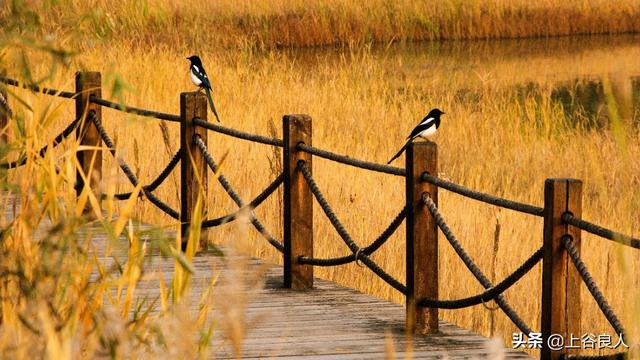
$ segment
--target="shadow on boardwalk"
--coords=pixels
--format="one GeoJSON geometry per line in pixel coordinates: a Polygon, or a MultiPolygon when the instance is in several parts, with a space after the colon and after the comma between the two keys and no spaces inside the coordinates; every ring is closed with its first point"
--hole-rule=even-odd
{"type": "MultiPolygon", "coordinates": [[[[195,317],[199,309],[198,301],[212,279],[216,277],[213,298],[214,310],[211,314],[216,324],[212,358],[235,358],[230,332],[241,329],[241,358],[274,358],[379,359],[390,358],[388,343],[391,338],[396,359],[411,356],[416,359],[498,357],[502,354],[507,358],[529,358],[526,354],[503,348],[476,334],[440,320],[440,334],[428,336],[415,336],[409,341],[404,334],[405,311],[404,307],[316,278],[314,290],[296,291],[283,288],[283,269],[279,266],[265,263],[261,260],[235,254],[230,250],[223,250],[224,255],[210,252],[197,255],[193,261],[194,272],[191,283],[190,310],[195,317]]],[[[151,252],[145,263],[146,273],[137,287],[135,297],[153,299],[159,297],[158,271],[162,271],[165,282],[169,283],[173,276],[175,261],[151,252]]],[[[103,255],[107,239],[97,226],[87,226],[84,230],[91,234],[97,253],[103,255]]],[[[112,255],[122,263],[126,260],[126,251],[120,250],[112,255]]]]}

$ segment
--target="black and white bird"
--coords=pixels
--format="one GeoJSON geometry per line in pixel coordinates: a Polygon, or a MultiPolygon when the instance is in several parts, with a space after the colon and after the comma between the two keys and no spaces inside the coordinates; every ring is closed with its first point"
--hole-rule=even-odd
{"type": "Polygon", "coordinates": [[[200,87],[200,89],[204,89],[208,99],[209,103],[214,114],[219,123],[220,121],[211,94],[211,84],[209,80],[200,58],[196,55],[193,55],[187,58],[190,62],[190,79],[195,85],[200,87]]]}
{"type": "Polygon", "coordinates": [[[389,164],[394,160],[400,156],[406,149],[409,144],[415,139],[419,137],[425,138],[425,139],[434,135],[439,127],[441,122],[440,115],[446,114],[437,108],[433,108],[412,131],[403,147],[389,160],[387,164],[389,164]]]}

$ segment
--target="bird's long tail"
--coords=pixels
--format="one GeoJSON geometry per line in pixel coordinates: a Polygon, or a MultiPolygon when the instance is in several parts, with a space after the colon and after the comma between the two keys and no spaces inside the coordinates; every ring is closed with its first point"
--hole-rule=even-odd
{"type": "Polygon", "coordinates": [[[220,119],[218,115],[212,98],[210,89],[205,87],[205,91],[211,108],[218,122],[220,122],[220,119]]]}
{"type": "Polygon", "coordinates": [[[408,140],[398,152],[389,160],[387,164],[389,164],[397,158],[405,151],[411,140],[408,140]]]}

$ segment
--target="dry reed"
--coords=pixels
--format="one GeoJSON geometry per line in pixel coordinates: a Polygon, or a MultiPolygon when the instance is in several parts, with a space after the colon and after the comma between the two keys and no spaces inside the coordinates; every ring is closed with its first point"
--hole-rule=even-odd
{"type": "MultiPolygon", "coordinates": [[[[572,2],[563,5],[550,1],[535,6],[521,1],[497,2],[496,9],[480,1],[476,8],[448,1],[428,13],[445,19],[437,32],[420,32],[408,26],[399,26],[398,34],[383,20],[399,14],[398,21],[412,22],[406,17],[424,13],[394,6],[428,6],[414,1],[400,5],[379,2],[367,12],[355,3],[341,9],[343,18],[380,24],[381,28],[345,27],[344,34],[333,28],[332,16],[339,11],[323,2],[313,2],[305,8],[294,2],[242,3],[234,9],[225,1],[210,6],[206,21],[196,16],[193,27],[183,23],[194,10],[189,6],[167,2],[139,17],[114,16],[128,7],[105,1],[95,3],[112,6],[97,19],[113,23],[104,29],[104,38],[132,43],[106,43],[87,49],[48,82],[51,86],[72,89],[72,74],[77,68],[115,72],[129,84],[129,90],[103,93],[129,104],[178,113],[178,91],[192,91],[186,72],[186,55],[199,51],[207,67],[225,125],[264,135],[283,113],[309,113],[314,119],[314,145],[368,160],[385,162],[414,124],[434,105],[447,111],[439,137],[441,176],[477,189],[540,205],[545,177],[573,177],[585,180],[583,217],[630,234],[639,234],[640,174],[637,111],[599,127],[571,123],[553,94],[559,83],[567,84],[575,96],[575,86],[596,77],[610,80],[607,95],[613,99],[622,79],[640,73],[637,64],[640,53],[636,40],[595,39],[596,46],[586,46],[573,39],[528,42],[539,48],[529,53],[521,50],[524,44],[513,40],[500,45],[509,51],[493,51],[486,42],[466,43],[460,47],[440,43],[399,51],[358,46],[322,53],[253,52],[251,48],[398,39],[499,37],[627,31],[637,31],[638,3],[572,2]],[[492,17],[492,28],[470,27],[488,14],[492,17]],[[301,26],[295,11],[315,20],[314,27],[301,26]],[[281,26],[273,26],[281,14],[294,14],[281,26]],[[221,45],[242,49],[225,52],[213,51],[221,45]],[[584,29],[597,18],[602,27],[584,29]],[[566,29],[567,18],[577,27],[566,29]],[[320,8],[329,15],[314,16],[320,8]],[[527,27],[515,19],[527,19],[527,27]]],[[[443,191],[439,197],[443,214],[481,269],[492,269],[499,281],[541,245],[542,221],[488,206],[443,191]],[[496,222],[500,224],[500,244],[496,244],[496,222]]],[[[314,162],[314,175],[354,238],[363,246],[373,239],[402,207],[403,181],[319,160],[314,162]]],[[[583,254],[597,282],[637,337],[640,282],[634,275],[640,266],[639,254],[585,234],[583,254]]],[[[279,165],[279,153],[267,148],[211,133],[209,143],[214,155],[228,154],[225,174],[247,200],[270,182],[279,165]]],[[[171,156],[157,147],[178,143],[178,129],[174,126],[159,130],[154,121],[104,109],[104,121],[109,131],[120,135],[119,147],[132,150],[135,137],[147,140],[138,142],[141,178],[151,180],[171,156]]],[[[482,290],[443,241],[441,253],[442,298],[462,297],[482,290]]],[[[366,270],[350,265],[317,271],[318,275],[397,302],[403,298],[366,270]]],[[[481,308],[442,312],[443,318],[486,334],[495,331],[507,342],[515,329],[503,314],[494,315],[481,308]]],[[[539,329],[540,270],[535,270],[505,296],[533,328],[539,329]]],[[[403,228],[373,258],[398,278],[404,278],[403,228]]],[[[323,257],[347,253],[325,218],[315,217],[317,256],[323,257]]],[[[584,291],[583,320],[585,332],[609,332],[607,323],[584,291]]],[[[256,211],[274,234],[281,233],[279,198],[271,198],[256,211]]],[[[215,217],[234,209],[234,205],[214,182],[210,184],[209,208],[215,217]]],[[[144,201],[132,215],[149,222],[164,223],[169,220],[144,201]]],[[[253,253],[279,262],[278,254],[253,233],[253,253]]],[[[49,102],[55,107],[62,102],[16,90],[28,104],[44,108],[49,102]]],[[[160,187],[157,194],[177,208],[175,182],[160,187]]],[[[209,232],[212,242],[223,242],[237,231],[228,226],[209,232]]],[[[67,28],[77,19],[53,11],[48,16],[67,28]]],[[[6,56],[10,68],[22,61],[17,51],[10,50],[6,56]]],[[[35,59],[31,62],[34,74],[43,75],[49,71],[35,59]]],[[[71,119],[71,105],[59,109],[60,119],[71,119]]],[[[120,177],[117,189],[128,190],[127,182],[120,177]]],[[[115,88],[113,80],[104,84],[105,89],[115,88]]],[[[126,149],[122,156],[133,159],[126,149]]]]}

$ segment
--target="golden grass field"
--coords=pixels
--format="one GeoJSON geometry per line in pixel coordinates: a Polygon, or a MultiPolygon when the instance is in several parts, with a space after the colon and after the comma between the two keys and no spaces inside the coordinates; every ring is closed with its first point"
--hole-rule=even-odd
{"type": "Polygon", "coordinates": [[[435,2],[416,0],[401,1],[375,0],[363,2],[335,0],[267,0],[263,1],[241,0],[224,0],[197,3],[172,0],[149,1],[145,0],[68,0],[46,1],[12,0],[19,12],[24,13],[27,24],[36,21],[29,11],[39,14],[39,28],[46,32],[72,31],[80,34],[71,41],[85,45],[87,40],[122,39],[141,44],[167,44],[182,46],[200,51],[213,47],[256,48],[290,47],[399,41],[406,40],[517,38],[523,37],[586,34],[603,34],[636,32],[640,30],[640,4],[634,0],[619,0],[614,2],[603,0],[533,1],[519,0],[450,0],[435,2]]]}
{"type": "MultiPolygon", "coordinates": [[[[569,177],[583,179],[584,218],[628,234],[640,235],[638,212],[640,207],[639,116],[619,90],[627,77],[640,75],[638,38],[599,38],[587,47],[580,38],[524,42],[506,41],[502,52],[494,52],[487,43],[439,44],[411,47],[355,45],[333,50],[255,51],[254,46],[281,44],[277,40],[255,40],[251,31],[235,36],[237,28],[219,26],[220,39],[206,42],[219,32],[212,30],[192,49],[193,33],[176,33],[193,9],[166,1],[160,8],[174,9],[172,26],[132,37],[131,42],[97,41],[66,61],[44,85],[72,91],[74,73],[78,68],[103,72],[103,96],[135,106],[178,114],[180,92],[194,90],[187,76],[187,56],[199,51],[214,86],[214,98],[224,125],[255,133],[281,136],[281,118],[283,114],[304,113],[312,115],[314,146],[384,164],[402,143],[409,130],[435,105],[446,112],[438,137],[440,176],[471,188],[542,206],[544,178],[569,177]],[[600,128],[574,126],[551,95],[556,84],[600,78],[609,101],[601,111],[621,114],[600,128]],[[239,37],[253,46],[221,50],[219,45],[238,44],[239,37]],[[536,90],[523,96],[514,89],[533,83],[536,90]],[[534,46],[531,52],[522,50],[524,46],[534,46]],[[181,21],[175,20],[178,7],[181,21]]],[[[442,214],[470,254],[497,283],[542,244],[542,220],[485,205],[441,190],[439,197],[442,214]]],[[[369,244],[387,225],[403,205],[404,181],[398,178],[371,173],[316,158],[313,175],[353,237],[361,245],[369,244]]],[[[640,254],[586,234],[582,237],[584,259],[599,285],[637,343],[640,284],[636,274],[640,268],[640,254]]],[[[124,157],[144,182],[152,180],[178,148],[178,127],[170,122],[165,136],[160,122],[103,109],[103,121],[124,157]]],[[[268,147],[209,133],[209,147],[217,159],[227,154],[223,172],[245,199],[251,199],[281,171],[281,152],[268,147]]],[[[28,128],[26,146],[36,150],[73,117],[73,104],[20,90],[11,90],[34,109],[31,113],[12,101],[28,128]]],[[[246,1],[236,8],[225,2],[206,6],[229,15],[215,20],[266,18],[271,14],[324,9],[330,15],[342,8],[331,1],[315,1],[307,8],[296,2],[273,1],[261,6],[246,1]]],[[[441,236],[440,289],[442,299],[457,298],[480,292],[480,287],[441,236]]],[[[503,314],[478,306],[467,310],[442,311],[442,318],[487,335],[501,335],[508,345],[515,328],[503,314]]],[[[399,303],[404,299],[366,269],[352,265],[315,271],[320,276],[399,303]]],[[[539,329],[541,270],[539,266],[505,295],[532,328],[539,329]]],[[[581,8],[571,1],[564,6],[550,0],[544,5],[563,9],[579,17],[600,16],[619,30],[636,31],[635,17],[625,15],[626,22],[615,20],[619,11],[629,15],[639,10],[636,1],[615,8],[600,1],[581,8]],[[598,6],[608,9],[608,13],[592,10],[598,6]]],[[[541,35],[543,28],[490,33],[512,23],[508,16],[495,18],[497,26],[470,34],[465,12],[453,12],[457,30],[435,36],[399,34],[396,39],[541,35]]],[[[40,77],[50,70],[49,57],[30,48],[27,64],[19,55],[25,44],[15,40],[4,47],[2,55],[10,77],[26,77],[24,72],[13,72],[25,65],[40,77]]],[[[348,253],[317,205],[315,209],[315,252],[319,258],[348,253]]],[[[404,226],[372,258],[399,279],[404,279],[404,226]]],[[[612,331],[583,287],[583,331],[601,333],[612,331]]],[[[271,232],[281,238],[281,190],[256,211],[271,232]]],[[[234,205],[219,186],[211,182],[208,203],[214,217],[234,210],[234,205]]],[[[159,225],[176,224],[143,200],[134,208],[133,217],[159,225]]],[[[282,46],[333,43],[318,34],[291,33],[282,46]]],[[[179,179],[177,172],[155,194],[177,208],[179,179]]],[[[278,262],[280,257],[255,232],[251,232],[252,254],[278,262]]],[[[235,225],[210,230],[210,241],[222,244],[239,237],[235,225]]],[[[113,17],[114,26],[113,39],[124,37],[123,29],[146,27],[132,18],[113,17]]],[[[53,10],[40,21],[55,20],[52,30],[68,28],[75,18],[53,10]]],[[[502,2],[499,14],[525,13],[531,7],[519,1],[502,2]]],[[[390,28],[382,27],[380,36],[343,35],[350,41],[390,40],[390,28]]],[[[121,174],[106,177],[105,188],[116,184],[119,192],[131,189],[121,174]]],[[[381,2],[358,21],[370,21],[384,15],[381,2]]],[[[105,174],[116,174],[114,161],[105,153],[105,174]]],[[[342,15],[348,18],[361,9],[354,4],[342,15]]],[[[131,10],[105,1],[115,13],[131,10]]],[[[9,173],[9,182],[20,180],[17,174],[9,173]]],[[[398,8],[401,20],[410,12],[398,8]]],[[[394,165],[404,167],[402,156],[394,165]]],[[[591,32],[617,31],[590,28],[591,32]]]]}

